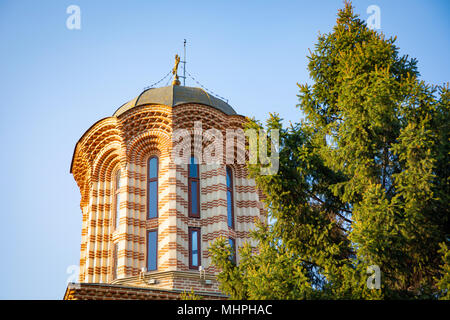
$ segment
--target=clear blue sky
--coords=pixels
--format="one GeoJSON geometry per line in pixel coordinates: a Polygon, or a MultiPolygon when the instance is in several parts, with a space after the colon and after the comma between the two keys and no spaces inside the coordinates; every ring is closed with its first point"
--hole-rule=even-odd
{"type": "MultiPolygon", "coordinates": [[[[309,81],[306,68],[308,48],[313,48],[319,32],[329,32],[335,23],[337,10],[344,5],[341,1],[83,1],[0,1],[0,132],[2,181],[0,185],[1,204],[0,261],[0,299],[61,299],[65,291],[68,266],[78,264],[81,233],[80,195],[69,169],[75,143],[94,122],[113,113],[120,105],[138,95],[144,87],[158,80],[172,68],[175,53],[182,54],[184,37],[188,40],[187,70],[209,89],[227,98],[238,113],[262,119],[270,112],[278,111],[285,120],[298,121],[301,115],[297,108],[297,84],[309,81]],[[71,3],[81,7],[81,30],[66,29],[67,8],[71,3]]],[[[365,10],[373,3],[381,8],[381,30],[388,35],[397,35],[401,52],[417,58],[422,79],[432,84],[441,84],[450,80],[449,1],[370,1],[353,1],[356,11],[365,19],[369,16],[365,10]]],[[[189,79],[186,85],[195,86],[189,79]]]]}

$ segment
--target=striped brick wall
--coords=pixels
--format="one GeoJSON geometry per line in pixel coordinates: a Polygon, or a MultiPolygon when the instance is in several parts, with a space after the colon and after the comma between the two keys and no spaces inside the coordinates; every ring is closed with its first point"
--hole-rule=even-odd
{"type": "MultiPolygon", "coordinates": [[[[179,300],[183,290],[169,290],[150,288],[141,288],[128,286],[104,284],[86,284],[69,285],[65,293],[64,300],[179,300]]],[[[204,300],[225,300],[228,298],[224,295],[205,292],[196,292],[196,294],[204,300]]]]}
{"type": "MultiPolygon", "coordinates": [[[[158,272],[180,272],[174,281],[162,282],[167,289],[189,289],[194,286],[206,291],[217,292],[217,284],[208,287],[196,282],[198,271],[189,270],[188,227],[201,227],[201,264],[211,277],[217,272],[211,264],[211,259],[208,249],[210,243],[220,236],[235,238],[237,247],[249,240],[249,233],[257,219],[264,219],[265,214],[260,201],[262,195],[257,191],[254,180],[248,179],[244,164],[231,164],[234,177],[234,197],[235,229],[230,229],[227,224],[226,167],[222,164],[200,165],[200,192],[201,218],[188,218],[188,165],[176,165],[171,157],[172,146],[172,132],[177,129],[187,129],[193,137],[198,133],[194,131],[194,122],[201,121],[203,130],[217,128],[226,137],[226,129],[242,128],[245,118],[237,115],[229,116],[211,107],[195,104],[185,104],[173,108],[161,105],[140,106],[129,110],[118,117],[110,117],[99,121],[88,130],[76,145],[72,166],[72,173],[80,189],[81,196],[82,226],[80,257],[80,283],[109,283],[129,280],[131,284],[146,265],[147,231],[158,229],[158,272]],[[147,160],[156,155],[159,160],[158,201],[158,218],[147,219],[147,160]],[[114,174],[119,168],[121,172],[120,203],[120,216],[118,228],[114,226],[114,174]],[[114,247],[117,243],[118,248],[117,257],[117,279],[113,279],[114,247]],[[192,276],[183,278],[189,272],[192,276]]],[[[204,142],[199,148],[207,148],[208,142],[204,142]]],[[[224,140],[224,152],[227,147],[224,140]]]]}

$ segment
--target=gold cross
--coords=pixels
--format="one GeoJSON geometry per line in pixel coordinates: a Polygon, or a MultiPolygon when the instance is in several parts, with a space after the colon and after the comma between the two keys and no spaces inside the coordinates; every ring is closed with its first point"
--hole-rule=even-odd
{"type": "Polygon", "coordinates": [[[172,84],[173,85],[180,85],[180,82],[177,73],[178,67],[180,60],[180,58],[177,53],[175,56],[175,65],[172,71],[173,76],[174,74],[174,78],[172,84]]]}

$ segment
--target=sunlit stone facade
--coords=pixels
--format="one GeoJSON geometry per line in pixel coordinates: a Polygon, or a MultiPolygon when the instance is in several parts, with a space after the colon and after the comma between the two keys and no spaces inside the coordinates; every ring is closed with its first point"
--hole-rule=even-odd
{"type": "MultiPolygon", "coordinates": [[[[264,214],[254,180],[248,179],[244,163],[225,163],[226,153],[237,153],[240,146],[233,149],[227,148],[225,139],[227,129],[242,129],[245,118],[238,114],[226,103],[197,88],[174,85],[166,87],[149,89],[117,110],[113,116],[102,119],[89,128],[76,144],[70,169],[80,189],[82,218],[80,270],[79,283],[92,283],[171,290],[177,292],[192,290],[208,293],[220,293],[215,278],[216,270],[211,264],[211,258],[208,249],[211,242],[221,236],[231,239],[237,248],[249,240],[249,233],[257,219],[263,219],[264,214]],[[177,129],[187,129],[193,140],[199,137],[198,126],[200,122],[203,132],[214,127],[223,134],[223,164],[199,164],[190,168],[188,164],[177,164],[172,155],[172,150],[175,146],[173,136],[177,129]],[[198,169],[197,177],[193,177],[195,173],[193,167],[198,169]]],[[[200,138],[200,145],[192,148],[193,155],[202,151],[209,143],[200,138]]]]}

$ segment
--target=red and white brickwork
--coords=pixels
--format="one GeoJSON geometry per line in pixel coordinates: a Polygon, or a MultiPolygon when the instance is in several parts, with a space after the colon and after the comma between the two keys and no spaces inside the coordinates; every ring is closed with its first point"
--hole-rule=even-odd
{"type": "Polygon", "coordinates": [[[208,250],[210,243],[220,236],[234,237],[237,248],[249,239],[249,232],[254,226],[255,219],[263,219],[264,211],[260,203],[262,195],[257,191],[254,180],[247,178],[245,164],[232,164],[234,187],[234,231],[227,226],[226,164],[214,165],[200,164],[200,218],[188,217],[188,165],[176,165],[171,157],[173,131],[179,129],[187,129],[194,135],[194,122],[201,121],[203,130],[216,127],[226,137],[226,129],[242,128],[245,118],[238,115],[228,115],[215,108],[200,104],[190,103],[172,107],[161,105],[146,105],[132,108],[116,117],[108,117],[97,122],[85,133],[76,145],[71,170],[81,192],[82,230],[79,282],[84,283],[109,283],[141,287],[150,287],[162,289],[188,290],[193,289],[204,292],[220,292],[214,276],[217,271],[211,264],[211,258],[208,250]],[[147,162],[151,156],[157,156],[159,160],[158,193],[158,218],[147,219],[147,162]],[[188,227],[201,227],[201,264],[206,270],[205,278],[210,280],[211,285],[200,279],[199,270],[189,270],[188,227]],[[158,270],[141,274],[142,267],[146,267],[147,231],[158,229],[158,270]],[[118,168],[121,174],[119,226],[115,229],[114,190],[114,174],[118,168]],[[117,278],[113,280],[114,268],[114,244],[118,244],[117,265],[117,278]],[[157,279],[150,285],[148,279],[157,279]]]}

